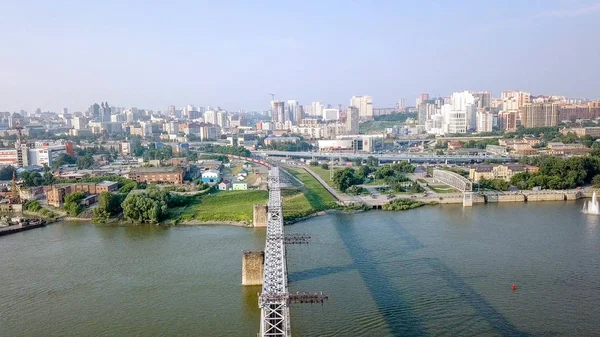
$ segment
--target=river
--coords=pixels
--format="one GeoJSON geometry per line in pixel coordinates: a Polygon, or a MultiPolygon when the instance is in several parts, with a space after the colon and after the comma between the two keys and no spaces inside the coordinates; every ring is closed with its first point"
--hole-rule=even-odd
{"type": "MultiPolygon", "coordinates": [[[[296,304],[292,310],[292,329],[295,336],[578,336],[600,335],[600,217],[581,213],[582,201],[477,205],[469,209],[451,205],[426,207],[404,212],[374,211],[351,215],[334,213],[285,227],[288,233],[307,233],[313,238],[310,244],[288,248],[289,291],[325,291],[331,298],[325,305],[296,304]]],[[[264,230],[224,226],[162,228],[154,226],[121,227],[84,224],[60,223],[0,238],[0,336],[256,336],[259,326],[258,287],[241,287],[241,257],[243,250],[263,248],[264,230]]]]}

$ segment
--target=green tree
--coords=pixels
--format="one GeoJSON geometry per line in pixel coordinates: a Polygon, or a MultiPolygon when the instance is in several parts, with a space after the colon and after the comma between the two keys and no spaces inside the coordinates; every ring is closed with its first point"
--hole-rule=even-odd
{"type": "Polygon", "coordinates": [[[329,169],[329,165],[327,163],[323,163],[321,166],[322,169],[327,170],[329,169]]]}
{"type": "Polygon", "coordinates": [[[7,166],[0,168],[0,180],[11,180],[13,177],[13,175],[16,170],[14,167],[9,165],[10,166],[7,166]]]}
{"type": "Polygon", "coordinates": [[[29,200],[23,206],[25,210],[32,212],[37,212],[42,208],[38,200],[29,200]]]}
{"type": "Polygon", "coordinates": [[[83,209],[84,208],[80,205],[80,201],[85,198],[85,194],[82,192],[74,192],[65,196],[64,201],[63,209],[66,210],[69,215],[73,216],[77,216],[83,209]]]}
{"type": "Polygon", "coordinates": [[[350,187],[354,185],[360,184],[363,180],[357,176],[353,168],[345,168],[335,172],[332,180],[336,186],[340,191],[344,192],[350,187]]]}
{"type": "Polygon", "coordinates": [[[379,159],[375,157],[371,156],[369,156],[366,161],[366,165],[371,167],[375,167],[375,168],[379,166],[379,159]]]}
{"type": "Polygon", "coordinates": [[[121,213],[122,209],[121,205],[124,199],[124,194],[113,194],[109,192],[103,192],[99,195],[98,202],[98,206],[94,210],[94,215],[93,222],[104,222],[111,217],[121,213]]]}
{"type": "Polygon", "coordinates": [[[123,213],[125,218],[132,221],[141,223],[145,222],[156,223],[162,219],[167,210],[167,203],[163,200],[154,195],[139,193],[129,194],[122,204],[123,213]]]}
{"type": "Polygon", "coordinates": [[[49,172],[45,172],[43,176],[43,184],[46,185],[51,185],[53,183],[54,179],[54,177],[52,173],[48,171],[49,172]]]}
{"type": "Polygon", "coordinates": [[[52,168],[56,169],[61,166],[68,164],[75,164],[76,160],[72,157],[66,153],[62,153],[53,161],[52,168]]]}
{"type": "Polygon", "coordinates": [[[33,187],[42,185],[43,181],[43,179],[41,175],[37,172],[31,171],[24,171],[19,175],[20,177],[23,181],[25,186],[28,187],[33,187]]]}
{"type": "Polygon", "coordinates": [[[71,202],[70,203],[66,203],[64,204],[64,208],[70,216],[76,216],[80,214],[83,209],[83,208],[79,203],[71,202]]]}
{"type": "Polygon", "coordinates": [[[361,166],[358,168],[357,175],[357,176],[364,180],[365,179],[367,178],[369,174],[373,172],[374,169],[370,166],[361,166]]]}
{"type": "Polygon", "coordinates": [[[86,155],[78,157],[76,163],[78,168],[81,169],[88,169],[93,166],[94,162],[94,160],[91,154],[86,154],[86,155]]]}
{"type": "Polygon", "coordinates": [[[600,174],[598,174],[593,177],[592,182],[595,188],[596,187],[600,187],[600,174]]]}

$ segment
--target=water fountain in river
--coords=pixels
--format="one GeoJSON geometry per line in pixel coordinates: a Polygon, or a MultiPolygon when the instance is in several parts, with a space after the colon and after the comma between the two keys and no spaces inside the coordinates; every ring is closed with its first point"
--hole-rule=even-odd
{"type": "Polygon", "coordinates": [[[600,205],[597,200],[597,197],[596,192],[594,192],[591,201],[586,201],[584,204],[583,208],[583,212],[587,214],[600,214],[600,205]]]}

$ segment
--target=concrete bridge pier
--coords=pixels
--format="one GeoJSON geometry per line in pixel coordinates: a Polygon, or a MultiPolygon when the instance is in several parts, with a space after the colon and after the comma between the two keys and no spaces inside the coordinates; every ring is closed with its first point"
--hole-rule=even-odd
{"type": "Polygon", "coordinates": [[[463,207],[472,207],[473,205],[473,192],[464,192],[463,195],[463,207]]]}
{"type": "Polygon", "coordinates": [[[268,217],[268,206],[266,205],[254,205],[253,210],[253,227],[267,227],[268,217]]]}
{"type": "Polygon", "coordinates": [[[242,285],[246,286],[259,285],[263,285],[264,273],[264,251],[248,251],[243,253],[242,264],[242,285]]]}

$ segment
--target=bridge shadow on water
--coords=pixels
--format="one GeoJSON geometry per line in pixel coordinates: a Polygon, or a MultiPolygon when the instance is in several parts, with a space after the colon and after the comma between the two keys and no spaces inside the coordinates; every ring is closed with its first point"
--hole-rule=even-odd
{"type": "Polygon", "coordinates": [[[297,282],[329,275],[356,269],[355,268],[354,264],[350,264],[345,266],[327,267],[323,267],[315,268],[298,272],[288,273],[288,282],[297,282]]]}
{"type": "MultiPolygon", "coordinates": [[[[407,299],[406,294],[394,284],[393,278],[384,271],[378,258],[370,250],[362,244],[362,240],[353,225],[348,225],[343,215],[338,215],[333,218],[335,228],[353,261],[352,265],[331,269],[346,269],[352,267],[356,269],[365,283],[379,311],[386,323],[392,336],[426,336],[427,332],[421,318],[417,316],[407,299]]],[[[423,270],[430,269],[432,276],[442,279],[463,301],[475,310],[475,315],[488,322],[489,326],[502,336],[534,336],[520,330],[511,323],[482,296],[464,281],[459,275],[437,258],[410,258],[411,269],[421,264],[423,270]]],[[[418,240],[398,222],[395,221],[389,224],[394,234],[393,239],[400,240],[403,244],[401,248],[395,249],[391,256],[396,257],[423,248],[423,244],[418,240]]],[[[327,268],[318,268],[307,272],[307,275],[300,275],[297,277],[305,277],[322,269],[327,273],[327,268]]],[[[402,261],[398,261],[397,268],[402,268],[402,261]]]]}

